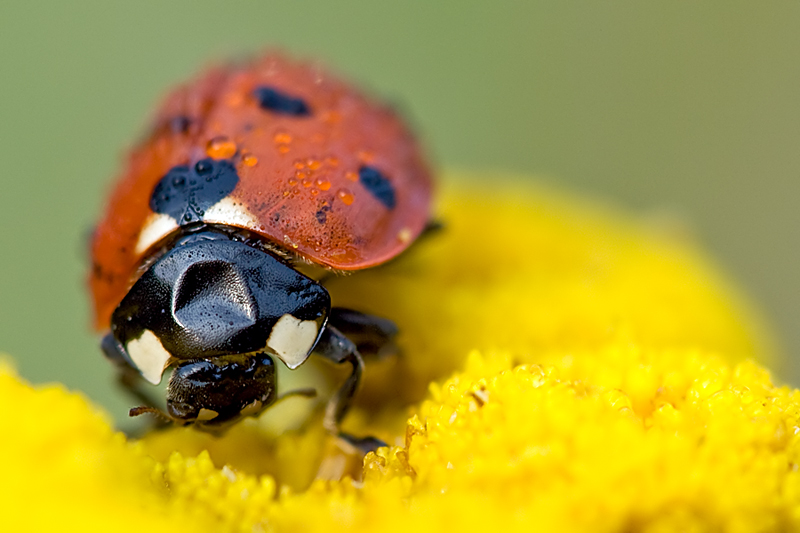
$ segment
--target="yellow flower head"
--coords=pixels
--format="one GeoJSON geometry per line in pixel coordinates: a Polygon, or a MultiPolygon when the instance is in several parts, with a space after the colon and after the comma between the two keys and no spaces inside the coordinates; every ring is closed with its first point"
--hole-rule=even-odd
{"type": "MultiPolygon", "coordinates": [[[[408,254],[387,266],[333,281],[329,286],[335,304],[385,316],[399,323],[401,356],[369,364],[365,384],[344,428],[356,434],[372,434],[392,444],[356,463],[321,428],[313,403],[299,398],[237,426],[221,439],[181,428],[149,433],[136,442],[113,432],[104,416],[77,395],[57,386],[34,388],[21,382],[7,366],[0,367],[0,402],[6,406],[0,512],[4,531],[326,531],[619,531],[780,531],[800,528],[800,479],[798,475],[800,391],[773,385],[767,372],[752,360],[772,362],[772,348],[756,316],[685,237],[662,222],[634,222],[599,207],[522,185],[500,185],[488,175],[482,184],[452,180],[442,195],[441,216],[446,229],[423,240],[408,254]]],[[[324,371],[311,368],[306,378],[325,385],[324,371]]]]}

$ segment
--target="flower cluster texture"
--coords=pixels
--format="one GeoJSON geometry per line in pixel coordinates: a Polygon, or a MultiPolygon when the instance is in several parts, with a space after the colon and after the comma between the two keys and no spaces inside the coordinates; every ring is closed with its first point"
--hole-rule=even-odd
{"type": "Polygon", "coordinates": [[[343,429],[357,435],[374,435],[390,445],[362,458],[322,430],[320,407],[341,376],[323,364],[280,374],[282,389],[312,384],[321,391],[320,399],[292,398],[218,437],[183,428],[152,430],[134,439],[115,430],[108,414],[59,385],[31,386],[17,376],[10,361],[0,365],[0,403],[5,406],[0,493],[0,527],[3,531],[294,532],[595,531],[783,531],[800,529],[800,390],[775,384],[765,367],[778,363],[769,333],[759,317],[677,222],[664,217],[633,218],[607,207],[513,180],[485,176],[450,176],[441,192],[437,211],[444,228],[423,237],[407,254],[384,266],[328,282],[334,303],[391,318],[399,325],[398,354],[368,363],[365,381],[343,429]]]}

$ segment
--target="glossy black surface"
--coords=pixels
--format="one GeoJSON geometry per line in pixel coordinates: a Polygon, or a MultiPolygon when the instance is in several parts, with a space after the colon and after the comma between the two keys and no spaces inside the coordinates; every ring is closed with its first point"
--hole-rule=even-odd
{"type": "Polygon", "coordinates": [[[112,315],[112,333],[123,347],[141,336],[145,330],[153,331],[167,351],[178,359],[191,359],[256,352],[264,349],[274,324],[286,313],[298,319],[315,321],[321,333],[330,311],[330,296],[324,288],[266,251],[230,239],[228,235],[209,230],[194,233],[180,241],[156,261],[137,281],[112,315]]]}

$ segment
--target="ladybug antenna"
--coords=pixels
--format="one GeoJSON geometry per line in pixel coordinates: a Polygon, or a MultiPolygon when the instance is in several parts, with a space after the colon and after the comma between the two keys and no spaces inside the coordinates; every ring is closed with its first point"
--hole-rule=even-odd
{"type": "Polygon", "coordinates": [[[145,414],[151,414],[161,421],[166,422],[177,422],[174,418],[157,408],[148,406],[140,406],[129,409],[129,417],[136,417],[145,414]]]}

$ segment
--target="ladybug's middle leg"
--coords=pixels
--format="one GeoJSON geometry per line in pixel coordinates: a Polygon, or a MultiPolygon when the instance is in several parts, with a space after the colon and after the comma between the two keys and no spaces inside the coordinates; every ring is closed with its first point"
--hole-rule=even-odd
{"type": "Polygon", "coordinates": [[[364,366],[363,360],[354,342],[349,339],[335,327],[329,324],[325,329],[315,349],[314,353],[337,364],[351,363],[352,367],[351,373],[329,401],[326,407],[323,423],[325,429],[359,450],[364,454],[386,445],[382,440],[370,436],[359,438],[339,430],[340,423],[349,410],[360,381],[364,366]]]}
{"type": "Polygon", "coordinates": [[[354,343],[360,355],[366,358],[373,356],[381,359],[397,354],[397,347],[394,340],[398,332],[397,326],[390,320],[380,317],[341,307],[332,307],[328,323],[354,343]]]}

